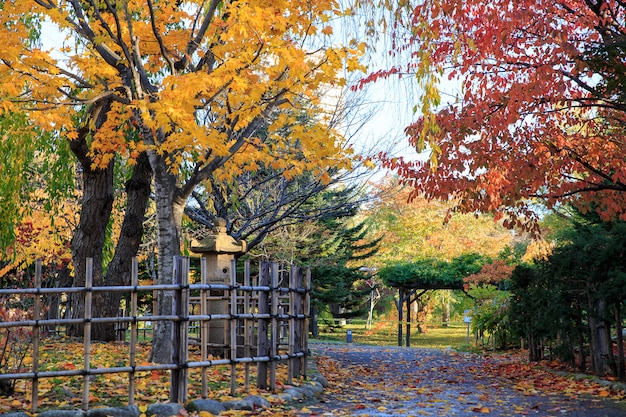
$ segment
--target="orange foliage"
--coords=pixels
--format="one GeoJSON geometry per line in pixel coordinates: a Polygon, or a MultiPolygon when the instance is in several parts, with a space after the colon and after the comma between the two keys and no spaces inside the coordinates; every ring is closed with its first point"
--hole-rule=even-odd
{"type": "Polygon", "coordinates": [[[452,213],[453,204],[439,201],[429,201],[422,196],[415,196],[409,202],[411,191],[408,187],[402,187],[392,182],[379,184],[381,196],[377,205],[366,211],[382,238],[380,249],[374,257],[375,262],[396,261],[410,261],[420,257],[430,257],[448,260],[467,253],[474,252],[490,257],[496,257],[506,247],[512,244],[513,235],[494,220],[492,216],[452,213]]]}
{"type": "Polygon", "coordinates": [[[496,284],[510,278],[511,275],[516,266],[512,265],[509,265],[503,260],[497,259],[492,262],[485,264],[478,273],[463,278],[464,286],[467,291],[471,284],[496,284]]]}
{"type": "Polygon", "coordinates": [[[70,242],[74,226],[77,222],[77,210],[74,202],[68,201],[55,208],[55,216],[33,203],[33,208],[24,207],[25,213],[20,224],[16,225],[16,238],[14,243],[6,252],[6,263],[0,270],[0,278],[17,269],[21,269],[34,263],[35,259],[42,259],[43,264],[60,266],[71,264],[70,242]]]}

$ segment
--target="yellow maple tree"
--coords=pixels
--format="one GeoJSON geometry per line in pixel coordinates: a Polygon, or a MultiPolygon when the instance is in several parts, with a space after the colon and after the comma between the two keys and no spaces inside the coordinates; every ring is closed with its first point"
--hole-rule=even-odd
{"type": "MultiPolygon", "coordinates": [[[[146,152],[154,175],[154,190],[159,226],[159,278],[164,284],[171,280],[172,257],[180,253],[180,230],[184,205],[193,188],[211,176],[227,179],[244,170],[254,171],[259,165],[278,167],[288,176],[308,170],[321,175],[327,167],[349,168],[351,156],[338,133],[329,128],[320,101],[320,87],[344,85],[343,72],[362,70],[359,60],[365,46],[356,42],[336,43],[329,22],[344,15],[338,2],[298,0],[200,0],[178,1],[152,0],[20,0],[4,3],[0,13],[2,45],[0,49],[0,94],[3,112],[28,112],[33,126],[73,141],[87,137],[91,169],[108,168],[116,154],[133,159],[146,152]],[[303,112],[315,112],[305,123],[297,116],[303,112]]],[[[162,352],[161,361],[169,361],[171,346],[168,329],[155,329],[155,351],[162,352]]],[[[162,301],[160,314],[169,314],[166,301],[162,301]]]]}

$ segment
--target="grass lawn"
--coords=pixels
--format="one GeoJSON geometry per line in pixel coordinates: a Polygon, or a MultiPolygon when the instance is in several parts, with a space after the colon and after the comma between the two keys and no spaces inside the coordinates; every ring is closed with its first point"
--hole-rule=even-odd
{"type": "MultiPolygon", "coordinates": [[[[373,328],[369,330],[365,329],[365,324],[349,324],[336,328],[332,328],[328,326],[320,326],[319,336],[311,341],[329,341],[346,342],[348,329],[352,332],[352,339],[353,343],[369,344],[376,345],[392,345],[397,346],[398,342],[398,335],[397,324],[394,322],[379,322],[374,324],[373,328]]],[[[467,324],[463,323],[450,323],[448,327],[443,327],[439,325],[426,325],[426,333],[418,333],[416,327],[412,325],[411,332],[411,347],[434,348],[456,348],[467,347],[467,324]]],[[[403,345],[405,342],[405,328],[403,326],[403,345]]],[[[470,335],[470,342],[473,342],[473,337],[470,335]]]]}

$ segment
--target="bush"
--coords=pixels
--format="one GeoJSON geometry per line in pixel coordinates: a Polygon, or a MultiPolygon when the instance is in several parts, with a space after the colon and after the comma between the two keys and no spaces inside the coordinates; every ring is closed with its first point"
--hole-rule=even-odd
{"type": "MultiPolygon", "coordinates": [[[[31,327],[18,326],[20,327],[8,327],[0,328],[0,374],[17,373],[22,371],[25,359],[31,349],[33,332],[31,327]]],[[[0,322],[18,322],[32,319],[33,315],[32,308],[20,308],[27,303],[18,297],[14,296],[9,298],[8,297],[0,298],[0,322]]],[[[14,392],[15,381],[4,379],[0,381],[0,395],[10,395],[14,392]]]]}

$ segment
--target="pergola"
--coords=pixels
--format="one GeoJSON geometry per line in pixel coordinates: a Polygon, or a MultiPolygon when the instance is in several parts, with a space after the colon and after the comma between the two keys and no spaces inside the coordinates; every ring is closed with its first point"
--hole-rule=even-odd
{"type": "Polygon", "coordinates": [[[464,278],[480,271],[485,263],[485,258],[475,253],[468,253],[447,261],[432,258],[420,259],[413,262],[405,262],[387,266],[379,270],[379,275],[388,286],[398,289],[399,295],[396,305],[398,309],[398,346],[402,346],[403,331],[403,306],[406,305],[407,317],[406,324],[406,346],[410,346],[410,328],[411,324],[410,305],[421,297],[425,293],[430,290],[463,290],[464,278]]]}
{"type": "Polygon", "coordinates": [[[406,333],[405,337],[406,341],[406,346],[410,347],[411,325],[410,305],[418,300],[424,294],[430,290],[463,290],[463,279],[457,281],[451,282],[442,281],[438,282],[431,279],[427,282],[419,279],[409,283],[389,281],[386,283],[390,286],[398,289],[399,295],[396,305],[398,312],[398,346],[402,346],[403,332],[402,326],[403,324],[403,306],[406,305],[407,316],[406,325],[406,333]]]}

